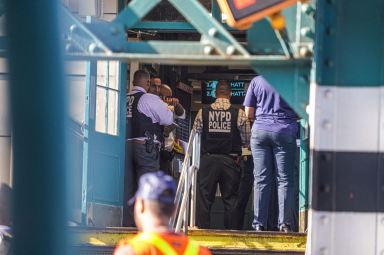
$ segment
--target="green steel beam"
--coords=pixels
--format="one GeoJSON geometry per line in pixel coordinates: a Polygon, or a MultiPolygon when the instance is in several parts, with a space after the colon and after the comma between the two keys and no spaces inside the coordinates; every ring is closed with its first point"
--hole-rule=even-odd
{"type": "Polygon", "coordinates": [[[17,255],[35,254],[44,255],[56,254],[61,255],[67,254],[66,209],[66,204],[67,154],[66,147],[67,111],[66,91],[62,53],[60,46],[61,39],[59,25],[59,1],[49,0],[20,1],[6,0],[6,26],[8,46],[8,64],[10,75],[9,83],[11,104],[12,130],[13,164],[13,213],[12,228],[14,235],[12,246],[12,254],[17,255]]]}
{"type": "Polygon", "coordinates": [[[204,48],[209,47],[213,50],[211,46],[206,46],[199,42],[187,41],[179,42],[181,41],[143,41],[139,42],[131,42],[127,43],[123,51],[128,53],[143,54],[158,54],[177,55],[181,54],[186,55],[204,55],[204,48]]]}
{"type": "Polygon", "coordinates": [[[308,200],[308,188],[309,160],[309,130],[308,121],[307,121],[303,119],[300,122],[300,135],[301,133],[300,142],[300,183],[299,187],[300,191],[299,196],[299,207],[300,211],[307,210],[309,201],[308,200]]]}
{"type": "Polygon", "coordinates": [[[125,7],[125,0],[118,0],[118,12],[121,12],[125,7]]]}
{"type": "Polygon", "coordinates": [[[212,17],[216,19],[220,24],[222,19],[221,15],[221,11],[219,6],[217,2],[217,0],[211,0],[211,11],[212,17]]]}
{"type": "Polygon", "coordinates": [[[102,41],[79,20],[71,13],[65,8],[61,6],[60,10],[62,15],[60,16],[62,17],[61,22],[62,29],[65,35],[66,43],[65,48],[73,50],[70,48],[76,47],[83,51],[88,51],[90,47],[89,47],[92,43],[100,50],[106,52],[111,53],[111,50],[105,45],[103,41],[102,41]]]}
{"type": "Polygon", "coordinates": [[[90,174],[89,175],[90,156],[89,158],[90,150],[93,146],[93,141],[89,139],[90,130],[89,129],[90,126],[94,126],[94,123],[89,123],[96,121],[92,118],[89,118],[93,110],[91,109],[92,105],[91,101],[95,94],[95,78],[97,74],[97,61],[88,61],[86,64],[86,84],[85,90],[86,92],[84,110],[84,129],[83,133],[84,138],[83,142],[82,181],[82,188],[81,211],[81,224],[86,227],[87,223],[87,206],[90,199],[89,198],[88,182],[90,174]]]}
{"type": "Polygon", "coordinates": [[[383,16],[384,2],[381,0],[372,0],[365,3],[358,0],[353,0],[349,1],[317,1],[316,24],[316,75],[316,81],[318,85],[343,86],[370,86],[374,87],[384,84],[384,54],[383,50],[384,40],[384,34],[383,30],[384,22],[383,16]]]}
{"type": "Polygon", "coordinates": [[[307,227],[307,215],[309,204],[309,157],[310,153],[309,142],[309,128],[308,121],[303,118],[300,122],[300,149],[299,182],[299,228],[301,232],[305,231],[307,227]]]}
{"type": "MultiPolygon", "coordinates": [[[[306,108],[308,104],[309,90],[309,74],[311,63],[310,59],[289,59],[284,56],[275,55],[261,56],[250,55],[246,49],[216,20],[212,18],[205,8],[196,0],[185,1],[181,0],[173,0],[169,1],[187,20],[190,24],[187,29],[195,28],[202,34],[201,42],[175,42],[161,41],[127,42],[120,29],[116,31],[113,27],[132,26],[156,5],[159,1],[142,0],[138,1],[134,0],[125,8],[112,24],[96,20],[86,25],[94,34],[98,38],[113,50],[112,54],[99,53],[90,51],[70,54],[70,59],[95,60],[118,60],[123,62],[136,61],[143,63],[152,63],[182,65],[246,65],[251,66],[264,75],[301,117],[307,118],[306,108]],[[137,12],[136,16],[132,14],[137,12]]],[[[264,20],[255,24],[248,34],[249,44],[252,51],[261,47],[257,38],[264,35],[263,31],[268,27],[270,31],[268,39],[273,39],[275,43],[270,54],[281,54],[281,46],[268,22],[264,20]],[[265,29],[261,32],[254,29],[260,27],[265,29]]],[[[181,25],[186,27],[185,23],[175,24],[176,28],[181,25]]],[[[161,26],[161,22],[154,24],[161,26]]]]}
{"type": "Polygon", "coordinates": [[[247,31],[247,43],[248,41],[247,47],[249,51],[253,53],[265,55],[276,54],[284,54],[283,50],[274,30],[271,26],[269,21],[266,19],[262,19],[251,26],[247,31]]]}
{"type": "Polygon", "coordinates": [[[246,65],[251,66],[251,64],[260,67],[275,69],[283,68],[286,71],[282,74],[289,74],[289,69],[293,66],[306,68],[311,64],[311,59],[289,59],[284,56],[252,56],[248,57],[240,56],[232,56],[230,57],[218,55],[210,55],[204,56],[200,55],[176,54],[147,54],[125,53],[114,53],[110,55],[109,54],[97,53],[92,54],[88,53],[68,53],[65,57],[69,60],[116,60],[126,62],[136,61],[142,63],[153,63],[179,65],[209,65],[242,66],[246,65]]]}
{"type": "Polygon", "coordinates": [[[181,21],[177,22],[157,21],[143,21],[138,23],[131,27],[132,30],[143,30],[147,31],[166,32],[173,32],[171,31],[177,32],[181,31],[190,32],[197,32],[196,28],[193,27],[190,23],[181,21]]]}

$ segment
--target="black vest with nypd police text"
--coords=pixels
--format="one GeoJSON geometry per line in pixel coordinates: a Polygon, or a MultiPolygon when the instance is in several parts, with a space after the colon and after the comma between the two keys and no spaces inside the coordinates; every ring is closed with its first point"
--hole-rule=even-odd
{"type": "Polygon", "coordinates": [[[144,114],[138,111],[138,103],[140,99],[145,93],[140,91],[132,94],[128,94],[126,100],[127,100],[126,105],[127,110],[126,115],[126,139],[144,137],[146,137],[146,132],[152,136],[156,134],[156,139],[162,143],[163,137],[163,127],[157,123],[153,123],[151,119],[144,114]]]}
{"type": "Polygon", "coordinates": [[[234,154],[241,155],[241,138],[240,133],[237,127],[237,123],[238,115],[239,110],[231,106],[226,110],[214,110],[211,106],[202,108],[203,130],[201,144],[202,153],[223,154],[234,154]]]}

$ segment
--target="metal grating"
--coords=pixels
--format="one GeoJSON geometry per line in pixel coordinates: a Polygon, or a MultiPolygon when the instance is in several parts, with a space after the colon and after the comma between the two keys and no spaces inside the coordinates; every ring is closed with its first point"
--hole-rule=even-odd
{"type": "Polygon", "coordinates": [[[186,117],[184,120],[180,119],[179,119],[176,121],[179,126],[181,126],[176,129],[176,137],[184,141],[188,142],[191,128],[190,122],[191,124],[191,117],[190,112],[187,108],[186,111],[186,117]]]}

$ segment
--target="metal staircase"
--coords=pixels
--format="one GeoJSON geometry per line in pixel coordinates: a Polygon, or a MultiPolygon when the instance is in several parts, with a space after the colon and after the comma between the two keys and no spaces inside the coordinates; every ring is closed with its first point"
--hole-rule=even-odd
{"type": "MultiPolygon", "coordinates": [[[[176,209],[176,214],[170,221],[170,227],[176,232],[182,231],[186,234],[193,240],[202,245],[207,247],[216,255],[258,254],[304,254],[306,245],[306,234],[302,233],[293,233],[285,234],[278,232],[265,232],[222,230],[213,230],[197,229],[195,224],[196,202],[197,174],[200,164],[200,153],[201,135],[197,130],[193,129],[190,135],[189,141],[187,146],[179,180],[175,199],[176,209]]],[[[135,235],[138,230],[133,228],[71,228],[71,234],[74,250],[74,254],[112,254],[116,243],[122,238],[135,235]]]]}
{"type": "Polygon", "coordinates": [[[192,129],[186,151],[182,167],[178,185],[175,199],[176,211],[175,217],[170,220],[170,225],[175,232],[179,232],[183,227],[184,233],[188,233],[188,227],[195,228],[196,200],[196,194],[197,174],[200,164],[200,151],[201,135],[196,129],[192,129]]]}

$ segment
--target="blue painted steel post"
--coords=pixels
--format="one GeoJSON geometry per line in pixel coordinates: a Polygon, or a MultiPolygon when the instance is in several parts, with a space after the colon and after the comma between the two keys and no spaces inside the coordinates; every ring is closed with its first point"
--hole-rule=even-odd
{"type": "Polygon", "coordinates": [[[220,24],[221,22],[221,11],[218,5],[217,0],[212,0],[211,5],[211,9],[212,17],[214,17],[220,24]]]}
{"type": "Polygon", "coordinates": [[[81,220],[81,224],[85,226],[87,225],[87,207],[89,199],[88,180],[89,176],[88,172],[90,161],[89,154],[93,144],[89,144],[93,142],[89,137],[90,130],[89,127],[95,127],[95,118],[90,118],[90,115],[94,115],[94,110],[91,108],[94,108],[96,97],[96,74],[97,70],[96,61],[88,61],[86,67],[86,96],[85,100],[84,129],[83,155],[82,188],[82,196],[81,213],[82,215],[81,220]]]}
{"type": "Polygon", "coordinates": [[[363,1],[357,0],[317,0],[316,4],[315,77],[310,87],[314,104],[310,107],[311,123],[311,192],[309,215],[308,254],[346,254],[350,255],[371,254],[384,254],[384,216],[384,111],[384,29],[384,1],[380,0],[363,1]]]}
{"type": "Polygon", "coordinates": [[[13,201],[13,226],[14,233],[13,254],[18,255],[24,254],[33,255],[62,255],[66,254],[67,241],[65,228],[66,210],[65,184],[66,180],[66,153],[65,138],[66,116],[66,93],[64,84],[63,65],[60,43],[58,1],[50,0],[18,1],[11,0],[6,0],[6,16],[9,56],[11,111],[12,119],[14,188],[13,201]]]}
{"type": "Polygon", "coordinates": [[[308,194],[309,188],[309,132],[308,121],[303,118],[300,122],[300,135],[301,133],[300,142],[300,162],[299,169],[300,167],[299,184],[299,232],[305,232],[307,225],[307,217],[309,201],[309,192],[308,194]]]}

